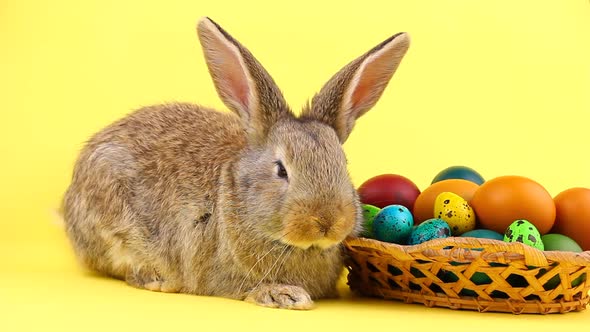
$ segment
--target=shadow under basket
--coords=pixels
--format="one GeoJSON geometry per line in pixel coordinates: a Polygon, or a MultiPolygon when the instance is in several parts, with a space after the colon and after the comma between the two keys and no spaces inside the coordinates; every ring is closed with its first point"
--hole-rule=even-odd
{"type": "Polygon", "coordinates": [[[508,243],[497,240],[461,237],[432,240],[418,245],[398,245],[365,238],[347,239],[344,243],[347,256],[348,284],[352,291],[360,295],[392,300],[401,300],[407,303],[420,303],[430,307],[444,307],[455,309],[476,310],[482,312],[532,313],[537,314],[562,313],[585,310],[590,300],[590,250],[581,253],[550,251],[542,251],[520,243],[508,243]]]}

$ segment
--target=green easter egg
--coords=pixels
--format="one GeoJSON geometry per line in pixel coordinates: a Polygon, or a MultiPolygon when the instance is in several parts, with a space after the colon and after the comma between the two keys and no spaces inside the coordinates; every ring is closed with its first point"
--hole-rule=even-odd
{"type": "MultiPolygon", "coordinates": [[[[551,290],[556,288],[561,282],[561,280],[559,274],[557,274],[554,276],[546,282],[543,286],[545,290],[551,290]]],[[[580,276],[575,279],[571,281],[571,287],[576,287],[586,280],[586,274],[581,274],[580,276]]],[[[544,275],[547,271],[546,269],[540,269],[540,270],[536,277],[538,278],[544,275]]]]}
{"type": "MultiPolygon", "coordinates": [[[[490,284],[491,280],[485,273],[475,272],[470,279],[475,285],[490,284]]],[[[454,272],[443,270],[439,271],[440,278],[444,283],[448,283],[457,282],[459,279],[454,272]]],[[[462,296],[478,297],[478,293],[471,289],[463,288],[459,294],[462,296]]],[[[465,263],[454,262],[450,262],[451,265],[456,266],[461,265],[465,265],[465,263]]]]}
{"type": "Polygon", "coordinates": [[[586,280],[586,274],[582,274],[577,278],[572,281],[572,287],[576,287],[580,285],[581,284],[586,280]]]}
{"type": "Polygon", "coordinates": [[[528,282],[527,281],[523,276],[515,274],[511,274],[506,278],[506,282],[509,284],[513,287],[519,288],[523,288],[528,286],[528,282]]]}
{"type": "Polygon", "coordinates": [[[579,252],[583,251],[581,247],[572,239],[566,236],[561,234],[557,234],[553,233],[554,234],[546,234],[541,237],[543,243],[546,251],[558,251],[579,252]]]}
{"type": "Polygon", "coordinates": [[[375,206],[367,204],[363,204],[362,206],[364,222],[363,223],[363,231],[360,235],[367,238],[374,238],[373,228],[373,224],[375,217],[381,209],[375,206]]]}
{"type": "Polygon", "coordinates": [[[471,281],[477,285],[490,284],[492,281],[487,274],[480,272],[475,272],[470,279],[471,281]]]}
{"type": "Polygon", "coordinates": [[[509,242],[520,242],[540,250],[544,250],[544,245],[541,239],[541,236],[537,228],[533,224],[526,220],[522,219],[513,222],[506,230],[504,237],[504,241],[509,242]]]}

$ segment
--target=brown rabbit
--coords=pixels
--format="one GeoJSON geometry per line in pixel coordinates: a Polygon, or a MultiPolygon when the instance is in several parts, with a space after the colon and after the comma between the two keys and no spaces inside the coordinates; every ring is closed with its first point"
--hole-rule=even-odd
{"type": "Polygon", "coordinates": [[[345,155],[341,145],[348,137],[356,120],[377,102],[409,46],[409,36],[404,33],[394,35],[346,66],[329,81],[297,118],[291,112],[275,82],[248,50],[209,18],[199,20],[197,29],[209,70],[221,99],[234,114],[220,112],[192,104],[166,104],[142,108],[109,126],[90,139],[76,163],[71,184],[64,197],[63,208],[67,234],[80,261],[88,268],[113,277],[123,279],[130,285],[155,291],[188,293],[241,299],[264,306],[297,309],[310,309],[314,299],[337,296],[336,284],[343,271],[341,244],[345,238],[360,233],[362,217],[358,196],[348,174],[345,155]]]}

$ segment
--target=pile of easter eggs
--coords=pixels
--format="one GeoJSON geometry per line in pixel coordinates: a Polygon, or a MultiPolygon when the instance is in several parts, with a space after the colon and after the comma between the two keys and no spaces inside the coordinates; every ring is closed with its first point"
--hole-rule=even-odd
{"type": "Polygon", "coordinates": [[[581,252],[590,249],[590,188],[573,188],[565,190],[554,197],[541,185],[531,179],[520,176],[501,176],[486,181],[478,172],[466,166],[454,166],[443,170],[435,176],[430,186],[422,191],[410,180],[404,176],[393,174],[383,174],[367,180],[357,189],[363,206],[364,224],[363,237],[404,245],[416,245],[433,239],[457,236],[495,239],[508,242],[520,242],[541,250],[581,252]]]}

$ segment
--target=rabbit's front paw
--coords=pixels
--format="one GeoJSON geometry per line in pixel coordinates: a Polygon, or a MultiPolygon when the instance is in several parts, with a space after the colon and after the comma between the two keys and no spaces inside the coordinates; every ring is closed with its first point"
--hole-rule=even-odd
{"type": "Polygon", "coordinates": [[[125,279],[128,284],[134,287],[153,291],[169,293],[176,293],[180,292],[180,285],[174,282],[161,277],[155,270],[151,269],[142,268],[142,269],[132,271],[128,273],[125,279]]]}
{"type": "Polygon", "coordinates": [[[252,290],[244,301],[267,307],[287,309],[305,310],[312,309],[314,303],[308,293],[302,288],[298,286],[275,284],[263,284],[252,290]]]}

